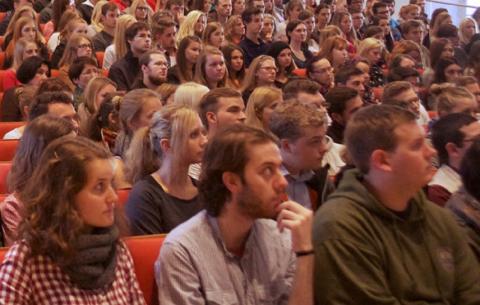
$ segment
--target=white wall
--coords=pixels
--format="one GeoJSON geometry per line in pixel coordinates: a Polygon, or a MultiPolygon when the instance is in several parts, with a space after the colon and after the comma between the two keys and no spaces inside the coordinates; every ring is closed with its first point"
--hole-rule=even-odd
{"type": "MultiPolygon", "coordinates": [[[[430,16],[433,11],[438,8],[444,8],[448,9],[453,20],[454,24],[458,26],[463,18],[467,16],[471,16],[475,9],[471,8],[463,8],[454,5],[457,4],[468,5],[476,7],[480,7],[480,0],[438,0],[447,3],[452,3],[452,5],[433,3],[428,0],[426,0],[426,13],[430,16]]],[[[399,11],[401,6],[409,3],[409,0],[396,0],[396,11],[395,9],[396,15],[399,11]]]]}

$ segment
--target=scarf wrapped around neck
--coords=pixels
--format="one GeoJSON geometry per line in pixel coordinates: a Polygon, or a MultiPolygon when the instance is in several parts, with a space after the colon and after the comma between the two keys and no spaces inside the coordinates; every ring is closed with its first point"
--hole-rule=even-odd
{"type": "Polygon", "coordinates": [[[82,289],[99,289],[109,285],[113,282],[115,276],[116,260],[116,248],[119,234],[118,227],[114,226],[109,228],[100,228],[94,229],[90,234],[83,234],[79,236],[75,245],[76,254],[69,264],[62,268],[66,274],[70,277],[71,281],[82,289]]]}

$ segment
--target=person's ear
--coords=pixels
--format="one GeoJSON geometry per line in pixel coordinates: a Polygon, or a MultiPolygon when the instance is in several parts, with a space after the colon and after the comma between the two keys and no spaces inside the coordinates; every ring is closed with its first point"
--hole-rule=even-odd
{"type": "Polygon", "coordinates": [[[459,151],[459,147],[455,144],[451,142],[448,142],[445,146],[445,151],[446,149],[449,158],[452,157],[456,157],[458,156],[460,152],[459,151]]]}
{"type": "Polygon", "coordinates": [[[215,113],[213,112],[206,112],[206,116],[207,120],[209,126],[213,124],[216,124],[217,122],[217,118],[215,113]]]}
{"type": "Polygon", "coordinates": [[[164,138],[160,140],[160,147],[164,153],[170,150],[171,146],[170,144],[170,140],[164,138]]]}
{"type": "Polygon", "coordinates": [[[242,182],[238,174],[233,173],[227,171],[222,174],[222,181],[225,186],[232,194],[236,194],[240,191],[242,186],[242,182]]]}
{"type": "Polygon", "coordinates": [[[376,169],[385,172],[391,172],[392,168],[390,160],[390,154],[384,150],[378,149],[373,151],[370,157],[370,169],[376,169]]]}
{"type": "Polygon", "coordinates": [[[144,65],[142,65],[141,68],[143,74],[147,73],[148,71],[148,66],[144,65]]]}
{"type": "Polygon", "coordinates": [[[291,153],[292,149],[292,147],[290,141],[287,139],[280,139],[279,143],[280,147],[281,150],[285,152],[291,153]]]}

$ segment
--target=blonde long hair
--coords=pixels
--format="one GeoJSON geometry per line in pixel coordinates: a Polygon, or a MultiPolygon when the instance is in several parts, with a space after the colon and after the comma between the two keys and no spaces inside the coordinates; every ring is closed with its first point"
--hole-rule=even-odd
{"type": "Polygon", "coordinates": [[[178,32],[176,36],[176,43],[177,49],[183,38],[184,38],[188,36],[198,35],[195,33],[195,26],[198,21],[201,17],[206,15],[204,13],[198,10],[193,10],[188,13],[184,20],[180,25],[178,32]]]}
{"type": "Polygon", "coordinates": [[[116,24],[114,37],[113,44],[114,46],[116,59],[119,59],[123,57],[127,54],[129,48],[127,42],[125,38],[125,32],[128,27],[132,24],[136,22],[136,18],[131,15],[126,14],[119,17],[116,24]]]}
{"type": "Polygon", "coordinates": [[[159,141],[163,139],[168,139],[174,156],[174,168],[177,168],[185,160],[188,153],[187,148],[187,142],[191,132],[198,121],[199,117],[196,111],[189,107],[182,105],[177,105],[173,104],[163,108],[158,112],[154,114],[150,127],[145,127],[138,130],[135,134],[126,155],[126,179],[133,184],[146,176],[151,174],[160,168],[164,155],[159,141]]]}
{"type": "Polygon", "coordinates": [[[35,26],[36,32],[36,36],[35,41],[39,47],[45,43],[45,39],[41,33],[34,19],[32,19],[29,17],[21,17],[15,23],[13,32],[12,39],[8,45],[5,52],[6,53],[6,57],[12,57],[14,52],[15,46],[17,42],[22,36],[21,30],[24,27],[29,23],[32,21],[35,26]]]}
{"type": "Polygon", "coordinates": [[[103,5],[108,3],[109,2],[105,0],[101,0],[96,3],[92,12],[91,21],[91,25],[95,31],[96,32],[98,33],[102,31],[104,27],[102,23],[101,24],[102,10],[103,5]]]}
{"type": "Polygon", "coordinates": [[[273,57],[266,55],[260,55],[253,60],[247,72],[243,82],[243,87],[241,91],[244,92],[250,90],[252,90],[258,86],[257,81],[257,77],[256,75],[261,66],[265,61],[270,60],[274,63],[275,63],[275,59],[273,57]]]}
{"type": "Polygon", "coordinates": [[[93,51],[93,44],[91,39],[87,35],[81,34],[76,34],[72,36],[71,36],[68,41],[63,55],[60,61],[59,62],[59,67],[66,66],[64,65],[70,66],[77,57],[77,49],[79,45],[80,45],[82,40],[86,40],[91,45],[92,49],[92,53],[91,58],[95,60],[96,62],[96,58],[93,51]]]}
{"type": "Polygon", "coordinates": [[[258,129],[265,130],[265,124],[268,124],[268,122],[263,122],[262,117],[264,109],[275,101],[283,101],[282,95],[282,91],[280,89],[272,87],[258,87],[253,91],[248,100],[247,106],[245,111],[246,119],[245,124],[258,129]]]}

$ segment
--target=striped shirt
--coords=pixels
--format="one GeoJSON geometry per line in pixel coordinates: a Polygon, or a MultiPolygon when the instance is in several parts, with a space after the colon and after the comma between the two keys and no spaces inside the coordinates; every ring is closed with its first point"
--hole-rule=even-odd
{"type": "Polygon", "coordinates": [[[208,216],[206,212],[202,211],[186,222],[174,229],[167,237],[162,246],[159,257],[155,264],[155,271],[161,305],[227,304],[231,305],[268,304],[287,304],[294,276],[296,259],[291,247],[290,234],[287,230],[280,234],[275,221],[263,219],[255,221],[247,240],[243,255],[239,257],[228,251],[221,237],[216,218],[208,216]]]}

